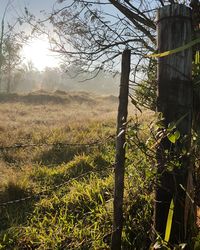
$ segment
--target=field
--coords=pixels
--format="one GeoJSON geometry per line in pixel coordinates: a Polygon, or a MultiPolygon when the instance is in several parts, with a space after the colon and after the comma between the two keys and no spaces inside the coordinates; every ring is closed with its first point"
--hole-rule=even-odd
{"type": "MultiPolygon", "coordinates": [[[[42,91],[26,95],[1,95],[0,100],[0,236],[0,249],[109,249],[112,230],[113,179],[115,152],[114,148],[117,107],[117,98],[113,96],[96,96],[83,92],[66,93],[59,91],[50,94],[42,91]]],[[[125,182],[124,218],[123,249],[145,249],[149,242],[149,233],[151,229],[152,205],[152,187],[154,173],[151,163],[146,161],[146,157],[136,145],[130,143],[131,147],[127,148],[127,160],[125,182]]],[[[153,115],[146,113],[145,118],[136,118],[134,109],[130,110],[135,120],[131,126],[136,128],[140,126],[141,130],[145,130],[145,123],[153,115]]],[[[144,131],[140,136],[141,141],[146,139],[147,135],[144,131]]],[[[130,138],[134,137],[130,133],[130,138]]]]}

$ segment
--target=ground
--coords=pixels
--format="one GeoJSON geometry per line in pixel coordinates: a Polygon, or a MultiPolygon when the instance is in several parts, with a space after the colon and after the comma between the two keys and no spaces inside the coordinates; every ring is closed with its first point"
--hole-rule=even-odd
{"type": "MultiPolygon", "coordinates": [[[[89,249],[110,249],[112,229],[113,203],[116,124],[118,98],[114,96],[99,96],[84,92],[72,92],[68,93],[60,91],[50,93],[39,91],[28,95],[4,94],[0,96],[0,229],[0,249],[10,250],[15,249],[89,249]]],[[[122,237],[122,249],[128,250],[137,249],[148,249],[151,243],[153,200],[153,189],[155,181],[156,166],[155,157],[153,150],[156,144],[153,127],[156,117],[149,111],[140,112],[130,105],[127,129],[124,204],[124,227],[122,237]]],[[[195,244],[195,249],[199,249],[200,241],[198,235],[195,244]]]]}

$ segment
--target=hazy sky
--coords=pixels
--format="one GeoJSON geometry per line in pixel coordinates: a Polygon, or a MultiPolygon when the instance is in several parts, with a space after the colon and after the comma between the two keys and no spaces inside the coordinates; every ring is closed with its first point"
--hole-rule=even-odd
{"type": "MultiPolygon", "coordinates": [[[[28,61],[32,61],[35,67],[40,70],[44,70],[45,67],[54,67],[58,66],[59,62],[58,58],[53,56],[49,49],[48,39],[43,36],[42,38],[36,39],[35,38],[31,40],[26,44],[24,46],[21,54],[24,59],[24,64],[28,61]]],[[[15,23],[16,18],[24,15],[24,9],[26,6],[30,13],[34,14],[38,18],[44,18],[44,13],[40,11],[45,11],[46,13],[50,13],[54,4],[56,3],[56,0],[10,0],[10,2],[12,3],[6,12],[6,16],[5,21],[11,23],[15,23]]],[[[0,22],[4,12],[7,4],[9,0],[5,0],[0,0],[0,22]]],[[[30,26],[25,24],[21,26],[16,27],[17,31],[23,30],[29,34],[31,30],[30,26]]]]}
{"type": "MultiPolygon", "coordinates": [[[[58,4],[56,0],[0,0],[0,22],[1,20],[6,6],[9,1],[13,4],[9,8],[6,13],[6,19],[10,24],[14,23],[17,17],[23,16],[25,12],[24,9],[26,6],[30,13],[41,19],[45,19],[45,15],[44,12],[48,14],[52,12],[52,9],[54,5],[61,8],[63,4],[58,4]]],[[[23,47],[22,54],[22,58],[26,58],[23,62],[32,61],[35,67],[40,70],[44,70],[45,67],[54,67],[58,66],[59,62],[58,56],[56,57],[52,56],[52,54],[49,50],[49,46],[48,39],[43,36],[42,38],[30,40],[28,44],[23,47]]],[[[27,34],[31,34],[31,28],[28,24],[24,24],[15,28],[19,31],[24,30],[27,34]]],[[[110,8],[106,6],[106,10],[110,8]]],[[[70,0],[66,1],[69,3],[70,0]]]]}
{"type": "MultiPolygon", "coordinates": [[[[15,7],[18,12],[23,11],[25,5],[26,6],[27,6],[29,10],[35,14],[39,14],[40,10],[46,10],[47,12],[50,11],[53,5],[56,1],[57,0],[11,0],[11,3],[12,1],[14,7],[15,7]]],[[[0,0],[0,13],[2,16],[2,12],[3,12],[8,1],[9,0],[0,0]]],[[[8,13],[9,15],[12,13],[8,13]]]]}
{"type": "MultiPolygon", "coordinates": [[[[57,0],[0,0],[0,22],[8,2],[12,3],[6,12],[6,16],[5,21],[11,23],[15,23],[16,18],[23,16],[25,12],[24,8],[26,7],[30,13],[34,15],[40,19],[45,19],[45,15],[44,12],[48,14],[52,12],[52,9],[54,5],[61,8],[63,5],[57,3],[57,0]]],[[[22,51],[22,57],[25,58],[24,62],[31,61],[33,62],[34,66],[40,70],[44,70],[45,67],[54,67],[58,66],[59,62],[58,56],[56,57],[52,56],[52,54],[49,50],[50,46],[49,47],[48,39],[43,36],[43,37],[31,40],[29,40],[29,44],[25,45],[22,51]]],[[[22,30],[25,31],[29,36],[31,32],[31,27],[27,24],[23,24],[22,26],[18,25],[16,28],[17,32],[22,30]]],[[[106,11],[115,13],[117,11],[111,7],[105,6],[106,11]]],[[[69,0],[64,3],[65,4],[71,2],[69,0]]]]}

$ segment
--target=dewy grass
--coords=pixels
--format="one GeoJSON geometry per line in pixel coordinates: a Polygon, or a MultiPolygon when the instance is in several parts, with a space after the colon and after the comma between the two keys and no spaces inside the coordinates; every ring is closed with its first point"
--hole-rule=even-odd
{"type": "MultiPolygon", "coordinates": [[[[67,188],[66,192],[60,192],[59,190],[51,196],[42,200],[37,204],[32,217],[29,226],[25,227],[23,233],[28,237],[27,244],[34,239],[39,245],[43,245],[44,249],[52,249],[65,247],[68,249],[73,246],[74,247],[78,246],[82,242],[82,247],[85,245],[94,245],[96,239],[92,237],[99,235],[101,240],[108,229],[109,223],[111,217],[105,206],[106,202],[112,197],[111,190],[112,179],[111,177],[101,180],[94,175],[90,177],[90,183],[82,181],[73,183],[69,189],[67,188]],[[91,221],[95,221],[95,226],[91,221]],[[41,214],[46,215],[41,217],[41,214]],[[74,242],[71,242],[72,238],[74,242]]],[[[22,242],[18,242],[19,246],[22,242]]]]}
{"type": "MultiPolygon", "coordinates": [[[[39,146],[0,151],[1,160],[0,165],[0,177],[3,181],[0,188],[0,202],[32,196],[32,198],[5,206],[0,206],[0,249],[97,249],[110,249],[110,244],[112,228],[113,178],[115,154],[114,146],[115,142],[114,138],[108,138],[103,144],[93,148],[81,147],[59,147],[59,145],[39,146]]],[[[0,124],[0,141],[2,146],[13,145],[17,143],[26,144],[52,144],[69,142],[74,143],[89,143],[106,138],[110,135],[115,133],[116,103],[107,98],[96,98],[91,106],[91,95],[88,104],[77,104],[77,93],[74,101],[66,102],[51,96],[48,100],[57,100],[57,103],[47,102],[41,104],[37,98],[29,100],[28,97],[19,97],[14,104],[6,101],[0,104],[0,114],[2,118],[0,124]]],[[[135,150],[128,149],[127,164],[128,173],[125,179],[125,188],[124,215],[125,221],[123,235],[123,249],[139,249],[147,244],[148,232],[151,226],[151,189],[148,189],[148,183],[151,179],[151,172],[147,171],[149,167],[141,153],[135,150]],[[142,160],[139,165],[137,160],[142,160]]],[[[67,95],[61,98],[69,98],[67,95]]],[[[146,121],[147,117],[141,119],[146,121]]],[[[83,98],[87,98],[86,93],[83,98]]],[[[73,99],[73,93],[70,98],[73,99]]]]}

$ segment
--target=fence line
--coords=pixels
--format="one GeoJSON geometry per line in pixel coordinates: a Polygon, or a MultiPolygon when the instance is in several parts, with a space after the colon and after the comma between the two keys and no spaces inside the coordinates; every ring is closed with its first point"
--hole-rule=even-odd
{"type": "Polygon", "coordinates": [[[7,146],[0,146],[0,151],[3,151],[17,149],[23,148],[36,147],[51,146],[64,147],[68,146],[73,147],[93,147],[104,144],[110,140],[111,139],[113,139],[117,136],[115,135],[110,135],[103,139],[98,139],[95,141],[88,143],[69,143],[65,142],[47,143],[38,143],[26,144],[22,144],[18,143],[13,145],[7,146]]]}
{"type": "MultiPolygon", "coordinates": [[[[102,145],[108,142],[116,137],[116,135],[110,135],[103,139],[98,139],[95,141],[88,143],[63,143],[59,142],[55,143],[48,143],[28,144],[16,144],[9,146],[0,146],[0,152],[3,151],[18,149],[23,148],[36,147],[51,146],[64,147],[68,146],[73,147],[93,147],[97,146],[102,145]]],[[[66,181],[60,184],[56,185],[53,186],[53,187],[46,190],[40,192],[36,194],[32,194],[28,196],[13,200],[8,201],[1,203],[0,202],[0,207],[18,203],[29,200],[35,198],[33,199],[41,198],[42,195],[47,195],[47,193],[52,191],[56,189],[65,185],[74,180],[76,180],[85,176],[88,174],[93,173],[98,173],[98,171],[89,171],[85,173],[66,181]]]]}
{"type": "Polygon", "coordinates": [[[53,191],[67,184],[68,184],[73,181],[86,176],[86,175],[94,173],[100,173],[97,171],[89,171],[87,172],[82,174],[76,177],[70,179],[60,184],[56,185],[55,185],[51,188],[47,189],[35,194],[32,194],[28,196],[13,200],[8,201],[1,203],[0,202],[0,207],[5,207],[5,206],[14,204],[18,203],[32,199],[37,199],[41,198],[42,195],[47,195],[48,193],[53,191]]]}

